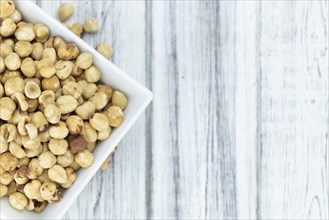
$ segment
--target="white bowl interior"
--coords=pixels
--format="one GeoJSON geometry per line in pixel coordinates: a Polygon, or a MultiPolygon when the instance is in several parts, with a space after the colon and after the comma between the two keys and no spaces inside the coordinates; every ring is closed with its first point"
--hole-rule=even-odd
{"type": "Polygon", "coordinates": [[[43,23],[49,27],[52,36],[60,36],[68,42],[72,42],[76,43],[80,50],[90,52],[93,56],[95,65],[101,70],[102,74],[101,81],[112,86],[114,88],[124,92],[128,96],[129,104],[125,112],[125,119],[122,125],[118,128],[114,129],[108,140],[98,143],[94,153],[95,160],[92,166],[86,169],[82,169],[78,172],[76,181],[71,188],[65,191],[62,199],[59,203],[51,204],[41,213],[37,213],[29,211],[19,211],[12,208],[9,204],[7,197],[0,200],[0,209],[1,219],[61,219],[76,198],[98,170],[102,163],[115,147],[152,100],[152,93],[132,79],[115,66],[96,51],[53,18],[48,15],[40,8],[32,2],[28,1],[15,1],[16,6],[21,13],[26,21],[34,23],[43,23]]]}

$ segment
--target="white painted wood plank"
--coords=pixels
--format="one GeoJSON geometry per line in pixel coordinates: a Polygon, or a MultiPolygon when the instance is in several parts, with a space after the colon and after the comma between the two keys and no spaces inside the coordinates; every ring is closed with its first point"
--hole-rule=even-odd
{"type": "Polygon", "coordinates": [[[259,31],[260,17],[260,3],[256,1],[250,2],[245,2],[239,1],[236,6],[236,19],[234,23],[236,24],[236,45],[235,49],[236,57],[236,62],[234,63],[236,70],[236,114],[236,179],[237,201],[237,210],[239,219],[257,219],[257,167],[258,123],[258,114],[259,74],[260,76],[259,61],[260,50],[259,41],[260,35],[259,31]]]}
{"type": "Polygon", "coordinates": [[[259,172],[259,210],[258,217],[265,219],[328,219],[328,133],[328,9],[328,2],[284,2],[262,2],[261,11],[261,104],[260,110],[261,122],[261,134],[259,172]]]}

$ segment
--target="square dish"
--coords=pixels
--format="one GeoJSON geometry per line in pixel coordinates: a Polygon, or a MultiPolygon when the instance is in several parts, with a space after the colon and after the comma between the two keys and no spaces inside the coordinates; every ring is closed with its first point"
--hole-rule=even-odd
{"type": "Polygon", "coordinates": [[[123,91],[127,96],[129,100],[129,104],[125,111],[125,120],[118,128],[114,129],[110,137],[105,141],[99,142],[94,152],[95,161],[90,167],[80,170],[77,174],[77,179],[70,189],[64,191],[62,200],[58,203],[49,205],[42,213],[36,213],[28,211],[20,211],[16,210],[10,206],[7,198],[0,199],[0,219],[61,219],[74,201],[84,188],[97,171],[103,162],[138,118],[152,100],[152,93],[147,89],[139,84],[124,73],[109,61],[92,48],[85,42],[74,34],[32,2],[28,1],[15,1],[16,7],[21,13],[26,21],[34,23],[42,23],[49,27],[51,36],[59,36],[68,42],[73,42],[79,47],[80,51],[88,52],[92,54],[94,59],[94,65],[98,67],[102,73],[101,80],[103,83],[108,84],[115,89],[123,91]]]}

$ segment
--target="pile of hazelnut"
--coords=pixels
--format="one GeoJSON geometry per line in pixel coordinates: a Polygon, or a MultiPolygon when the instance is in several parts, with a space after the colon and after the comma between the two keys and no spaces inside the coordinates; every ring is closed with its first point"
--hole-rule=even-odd
{"type": "Polygon", "coordinates": [[[79,48],[73,43],[66,42],[59,36],[50,37],[48,27],[41,23],[35,24],[22,21],[22,17],[12,0],[0,0],[0,7],[0,150],[0,198],[8,195],[10,205],[19,210],[25,209],[40,212],[50,203],[59,202],[62,196],[62,190],[71,187],[77,178],[76,171],[91,166],[94,160],[93,151],[98,140],[105,140],[110,136],[112,128],[120,126],[124,119],[124,110],[127,106],[127,98],[121,91],[115,91],[108,85],[98,84],[101,74],[99,69],[93,65],[93,56],[87,52],[80,53],[79,48]]]}

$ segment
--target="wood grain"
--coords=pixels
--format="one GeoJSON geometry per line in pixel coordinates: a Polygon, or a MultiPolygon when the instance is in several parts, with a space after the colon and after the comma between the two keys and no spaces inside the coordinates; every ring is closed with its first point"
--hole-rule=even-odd
{"type": "MultiPolygon", "coordinates": [[[[65,219],[308,219],[328,219],[329,193],[329,140],[328,29],[328,1],[247,1],[71,1],[78,12],[69,20],[70,25],[76,21],[83,22],[86,16],[96,16],[102,23],[101,33],[85,35],[84,39],[93,46],[102,41],[110,42],[115,50],[112,61],[122,69],[154,92],[154,101],[145,114],[136,124],[124,139],[109,169],[96,175],[66,215],[65,219]]],[[[61,1],[40,1],[35,1],[54,17],[61,1]]]]}

